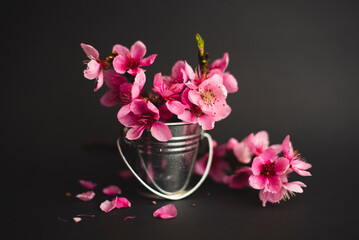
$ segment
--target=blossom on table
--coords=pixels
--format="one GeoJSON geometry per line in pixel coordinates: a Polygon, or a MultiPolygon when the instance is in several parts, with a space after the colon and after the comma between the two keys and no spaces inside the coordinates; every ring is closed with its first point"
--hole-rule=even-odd
{"type": "Polygon", "coordinates": [[[277,154],[274,149],[270,148],[261,153],[258,157],[254,158],[251,168],[252,170],[252,174],[249,178],[249,183],[252,188],[261,190],[263,188],[265,192],[278,193],[282,186],[281,180],[279,176],[285,173],[289,166],[289,160],[283,157],[278,158],[277,154]]]}
{"type": "Polygon", "coordinates": [[[311,174],[309,171],[305,171],[312,167],[312,165],[303,161],[302,160],[299,156],[297,152],[293,150],[293,148],[292,144],[290,140],[290,136],[288,135],[284,140],[282,144],[284,157],[288,159],[290,166],[290,171],[294,171],[300,175],[303,176],[311,176],[311,174]]]}
{"type": "Polygon", "coordinates": [[[252,171],[250,167],[245,166],[235,171],[232,175],[226,176],[223,178],[223,182],[227,184],[228,184],[229,187],[235,189],[242,189],[246,187],[249,187],[249,178],[252,173],[252,171]]]}
{"type": "Polygon", "coordinates": [[[251,133],[246,139],[245,141],[250,150],[253,155],[258,156],[265,151],[269,147],[273,149],[277,154],[281,152],[282,150],[282,145],[278,144],[273,145],[269,146],[269,137],[267,132],[265,131],[261,131],[255,134],[251,133]]]}
{"type": "MultiPolygon", "coordinates": [[[[209,176],[216,182],[220,183],[224,183],[224,179],[227,175],[226,172],[230,172],[231,168],[229,164],[225,159],[226,155],[226,145],[224,144],[217,147],[214,147],[213,154],[212,164],[209,172],[209,176]]],[[[195,163],[195,173],[199,175],[203,175],[207,166],[208,157],[208,153],[207,152],[200,160],[195,163]]]]}
{"type": "Polygon", "coordinates": [[[134,140],[139,138],[145,130],[150,131],[153,137],[160,141],[168,141],[172,136],[171,132],[168,127],[165,123],[159,121],[159,111],[157,107],[152,103],[143,99],[134,99],[131,104],[126,105],[121,108],[117,116],[119,121],[125,126],[131,128],[127,131],[126,138],[130,140],[134,140]]]}
{"type": "Polygon", "coordinates": [[[146,66],[150,66],[154,61],[158,54],[153,54],[145,58],[144,57],[147,50],[145,45],[141,41],[137,41],[131,46],[130,50],[127,48],[117,43],[113,48],[113,52],[116,52],[118,55],[114,58],[113,63],[113,67],[118,73],[123,74],[128,73],[132,75],[137,75],[140,70],[143,70],[139,67],[146,66]]]}

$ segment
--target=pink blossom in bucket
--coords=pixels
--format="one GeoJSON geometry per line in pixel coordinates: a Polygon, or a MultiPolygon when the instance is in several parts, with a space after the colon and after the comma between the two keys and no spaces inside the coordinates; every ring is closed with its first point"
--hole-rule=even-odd
{"type": "Polygon", "coordinates": [[[213,62],[210,66],[210,74],[219,74],[222,76],[223,80],[223,84],[226,88],[229,93],[233,93],[237,91],[238,91],[238,83],[236,79],[235,79],[233,75],[225,71],[227,67],[229,62],[229,58],[228,53],[224,53],[223,57],[222,59],[218,59],[214,61],[213,62]]]}
{"type": "Polygon", "coordinates": [[[76,195],[77,198],[83,201],[89,201],[93,199],[95,195],[96,194],[92,191],[87,191],[89,192],[86,192],[79,194],[76,195]]]}
{"type": "Polygon", "coordinates": [[[87,56],[90,60],[87,64],[87,68],[84,71],[84,77],[90,80],[96,79],[97,84],[94,90],[95,91],[96,91],[102,87],[104,75],[103,74],[103,68],[104,68],[103,64],[99,58],[99,54],[97,50],[93,47],[92,46],[87,44],[81,43],[81,46],[83,50],[87,56]]]}
{"type": "Polygon", "coordinates": [[[79,182],[85,189],[90,190],[94,189],[97,185],[97,183],[93,183],[93,182],[80,179],[79,182]]]}
{"type": "Polygon", "coordinates": [[[249,178],[249,185],[255,189],[264,189],[269,192],[274,193],[279,192],[282,186],[282,181],[281,183],[280,175],[284,174],[287,169],[288,169],[289,165],[289,161],[285,158],[282,157],[278,159],[278,157],[274,149],[268,148],[261,154],[253,160],[252,167],[252,174],[249,178]]]}
{"type": "Polygon", "coordinates": [[[118,186],[114,185],[111,185],[103,189],[103,192],[104,194],[112,196],[119,195],[121,194],[121,190],[118,186]]]}
{"type": "Polygon", "coordinates": [[[163,123],[159,121],[159,111],[150,101],[146,102],[145,100],[139,99],[135,99],[130,105],[126,105],[121,108],[117,116],[119,121],[124,125],[128,127],[131,127],[126,134],[126,138],[130,140],[134,140],[139,138],[145,130],[150,131],[153,137],[160,141],[168,141],[172,136],[171,132],[168,127],[163,123]]]}
{"type": "Polygon", "coordinates": [[[312,167],[312,165],[301,160],[301,159],[298,155],[293,149],[292,144],[290,140],[290,136],[288,135],[284,140],[282,144],[283,148],[283,154],[289,161],[290,166],[290,170],[292,170],[302,176],[311,176],[311,174],[309,171],[305,171],[312,167]]]}
{"type": "Polygon", "coordinates": [[[200,107],[200,108],[204,113],[209,115],[213,115],[215,119],[222,119],[228,116],[229,113],[228,108],[229,108],[226,102],[227,95],[227,91],[221,82],[220,75],[215,75],[210,78],[202,82],[196,90],[190,90],[188,94],[189,100],[194,104],[200,107]]]}
{"type": "Polygon", "coordinates": [[[168,204],[158,209],[153,213],[153,217],[164,219],[166,219],[175,218],[177,215],[177,210],[173,204],[168,204]]]}
{"type": "Polygon", "coordinates": [[[178,102],[179,96],[178,94],[183,90],[184,84],[182,83],[172,83],[172,79],[167,77],[162,77],[162,73],[159,73],[155,75],[154,80],[154,86],[153,91],[160,95],[166,101],[165,104],[168,110],[172,113],[178,115],[183,113],[184,111],[184,107],[185,107],[179,100],[178,102]]]}
{"type": "Polygon", "coordinates": [[[156,58],[157,54],[150,55],[149,57],[144,58],[147,50],[145,45],[141,41],[137,41],[132,45],[130,50],[122,45],[118,44],[113,47],[113,52],[117,52],[118,55],[114,58],[113,62],[113,66],[116,71],[121,74],[128,73],[132,75],[136,75],[141,70],[140,66],[148,66],[152,64],[156,58]]]}
{"type": "Polygon", "coordinates": [[[127,81],[127,80],[112,69],[104,71],[104,79],[106,84],[109,88],[109,90],[102,96],[100,100],[101,104],[108,107],[112,107],[121,102],[121,85],[128,82],[127,81]]]}

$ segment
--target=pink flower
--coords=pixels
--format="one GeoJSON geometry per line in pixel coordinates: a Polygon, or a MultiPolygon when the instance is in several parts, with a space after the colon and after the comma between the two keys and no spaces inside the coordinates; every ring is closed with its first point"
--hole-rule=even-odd
{"type": "Polygon", "coordinates": [[[123,74],[127,72],[132,75],[137,75],[140,70],[143,70],[139,67],[144,66],[148,66],[152,64],[156,58],[157,54],[150,55],[149,57],[143,58],[147,52],[146,47],[141,41],[137,41],[132,45],[130,50],[123,46],[118,44],[113,47],[113,52],[117,52],[118,54],[113,61],[113,66],[117,73],[123,74]]]}
{"type": "Polygon", "coordinates": [[[216,120],[220,120],[226,118],[230,112],[230,109],[226,102],[227,95],[227,91],[221,82],[221,79],[219,75],[213,75],[212,77],[207,79],[200,84],[197,89],[190,90],[188,94],[189,100],[194,104],[200,107],[202,112],[208,115],[212,115],[216,120]]]}
{"type": "Polygon", "coordinates": [[[82,194],[77,194],[76,197],[83,201],[89,201],[93,199],[95,195],[96,194],[92,191],[87,191],[89,192],[80,193],[82,194]]]}
{"type": "Polygon", "coordinates": [[[252,165],[252,174],[249,178],[249,183],[252,188],[261,190],[262,189],[269,192],[274,193],[279,192],[282,186],[282,182],[280,178],[280,175],[284,174],[289,167],[289,163],[288,159],[282,157],[278,159],[276,151],[272,148],[268,148],[262,153],[258,157],[254,158],[252,165]]]}
{"type": "Polygon", "coordinates": [[[290,136],[288,135],[284,140],[282,144],[284,157],[288,159],[289,163],[290,170],[294,171],[300,175],[303,176],[311,176],[311,172],[305,171],[312,167],[312,165],[301,160],[296,151],[293,150],[292,144],[290,140],[290,136]]]}
{"type": "Polygon", "coordinates": [[[244,164],[248,164],[251,162],[253,154],[251,152],[248,146],[248,140],[247,142],[248,137],[246,137],[240,142],[237,141],[237,145],[236,143],[233,148],[233,152],[239,162],[244,164]]]}
{"type": "Polygon", "coordinates": [[[182,114],[184,112],[184,108],[185,106],[179,101],[178,100],[180,95],[179,94],[182,90],[184,86],[184,84],[183,83],[179,83],[173,82],[173,79],[165,76],[163,78],[161,73],[157,73],[154,78],[154,86],[153,91],[158,94],[166,101],[165,104],[168,110],[172,113],[178,115],[182,114]]]}
{"type": "Polygon", "coordinates": [[[210,66],[210,71],[209,75],[214,74],[219,74],[222,76],[223,80],[223,84],[229,93],[233,93],[237,91],[238,91],[238,85],[237,81],[231,73],[225,72],[226,69],[228,65],[229,61],[228,53],[224,53],[223,57],[224,58],[215,60],[210,66]]]}
{"type": "Polygon", "coordinates": [[[117,115],[118,119],[121,123],[127,127],[131,127],[126,134],[126,138],[130,140],[134,140],[139,138],[142,134],[144,130],[150,131],[153,137],[159,141],[168,141],[172,136],[171,132],[168,127],[165,123],[159,121],[159,110],[149,101],[146,102],[144,99],[134,99],[131,104],[126,105],[121,108],[117,115]]]}
{"type": "Polygon", "coordinates": [[[189,100],[188,95],[190,89],[186,88],[183,92],[181,98],[182,103],[185,105],[185,110],[182,114],[178,115],[178,118],[184,122],[191,123],[197,123],[201,126],[203,130],[210,130],[214,128],[214,125],[216,120],[214,116],[205,114],[200,108],[200,107],[194,104],[189,100]]]}
{"type": "Polygon", "coordinates": [[[90,60],[87,64],[87,68],[84,71],[84,77],[90,80],[96,79],[97,84],[94,90],[95,91],[96,91],[102,87],[104,79],[103,71],[104,65],[103,67],[103,63],[99,58],[99,54],[97,50],[93,47],[90,45],[86,45],[88,44],[81,43],[81,46],[83,50],[87,56],[90,60]]]}
{"type": "Polygon", "coordinates": [[[161,218],[162,219],[166,219],[173,218],[177,216],[177,210],[173,204],[168,204],[158,209],[153,213],[153,217],[161,218]]]}
{"type": "Polygon", "coordinates": [[[306,185],[300,181],[288,182],[286,174],[281,176],[282,186],[280,190],[280,191],[274,193],[267,191],[264,189],[261,190],[259,194],[260,200],[262,201],[263,207],[265,207],[267,202],[275,203],[278,202],[283,199],[290,199],[290,197],[296,193],[302,193],[303,191],[302,187],[306,187],[306,185]]]}
{"type": "Polygon", "coordinates": [[[120,85],[118,98],[119,100],[124,105],[129,104],[135,99],[137,99],[141,97],[141,93],[146,81],[146,76],[143,70],[139,70],[138,73],[135,78],[133,84],[127,82],[120,85]]]}
{"type": "Polygon", "coordinates": [[[106,84],[110,89],[102,96],[100,100],[101,104],[108,107],[112,107],[121,102],[121,85],[128,82],[127,81],[127,80],[115,71],[111,69],[109,70],[104,71],[104,80],[106,84]]]}
{"type": "MultiPolygon", "coordinates": [[[[245,140],[248,146],[251,153],[257,156],[264,152],[269,146],[269,140],[268,133],[265,131],[261,131],[254,135],[252,132],[249,136],[248,136],[246,140],[245,140]]],[[[270,148],[274,149],[277,154],[281,152],[282,150],[282,146],[279,144],[274,145],[270,146],[270,148]]]]}
{"type": "Polygon", "coordinates": [[[229,176],[224,177],[223,182],[227,184],[228,184],[229,187],[235,189],[241,189],[249,186],[249,177],[252,173],[252,171],[250,167],[242,167],[233,174],[229,176]]]}
{"type": "MultiPolygon", "coordinates": [[[[224,144],[215,148],[213,154],[213,158],[211,168],[209,174],[214,181],[219,183],[223,183],[226,176],[226,172],[230,172],[231,168],[229,164],[225,159],[227,153],[225,144],[224,144]]],[[[204,155],[199,161],[196,162],[195,167],[195,173],[199,175],[203,175],[206,167],[207,165],[208,158],[208,154],[204,155]]]]}

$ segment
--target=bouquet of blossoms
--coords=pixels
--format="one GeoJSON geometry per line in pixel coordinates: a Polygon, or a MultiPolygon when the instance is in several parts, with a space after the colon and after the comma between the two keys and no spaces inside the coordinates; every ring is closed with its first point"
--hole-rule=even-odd
{"type": "MultiPolygon", "coordinates": [[[[226,144],[218,145],[214,140],[214,153],[211,170],[209,174],[214,181],[219,183],[226,184],[231,188],[238,189],[249,187],[260,190],[259,197],[265,207],[267,202],[275,203],[282,200],[286,200],[296,193],[303,193],[302,187],[306,187],[305,183],[298,181],[288,182],[288,175],[294,172],[301,176],[311,176],[311,172],[306,171],[312,167],[298,152],[294,150],[289,135],[283,140],[282,144],[269,145],[269,137],[267,131],[261,131],[255,134],[252,133],[239,142],[236,138],[230,138],[226,144]]],[[[207,162],[208,154],[196,163],[195,170],[196,173],[202,175],[207,162]]]]}
{"type": "Polygon", "coordinates": [[[216,122],[225,118],[230,114],[231,110],[226,101],[227,95],[238,90],[237,81],[226,69],[230,58],[226,52],[221,59],[214,60],[208,67],[208,54],[204,52],[204,42],[198,33],[196,37],[198,46],[199,66],[194,69],[185,61],[180,60],[175,63],[169,76],[158,73],[154,75],[152,92],[148,93],[143,90],[147,77],[143,68],[149,66],[155,61],[157,53],[146,57],[146,46],[140,41],[135,42],[129,49],[119,44],[114,45],[111,56],[101,59],[97,50],[90,45],[81,43],[82,48],[89,59],[86,63],[87,67],[84,71],[85,78],[96,81],[95,91],[99,90],[105,82],[109,89],[101,98],[102,105],[110,107],[121,104],[117,117],[120,123],[129,128],[125,137],[130,140],[138,139],[145,130],[150,131],[152,136],[159,141],[165,142],[172,138],[171,131],[165,123],[182,121],[188,123],[198,123],[205,130],[212,130],[216,122]]]}

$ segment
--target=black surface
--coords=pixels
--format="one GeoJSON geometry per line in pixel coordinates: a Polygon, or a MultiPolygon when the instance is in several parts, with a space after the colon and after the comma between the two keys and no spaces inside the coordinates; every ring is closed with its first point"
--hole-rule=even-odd
{"type": "Polygon", "coordinates": [[[357,176],[359,164],[356,152],[358,144],[358,94],[359,58],[358,3],[354,1],[195,1],[160,2],[154,1],[86,1],[80,2],[46,1],[40,2],[12,2],[2,7],[1,22],[2,84],[1,113],[2,190],[1,197],[2,235],[10,233],[11,239],[220,239],[228,238],[257,239],[336,239],[356,233],[358,206],[357,176]],[[93,94],[93,84],[82,76],[84,55],[80,47],[81,41],[93,45],[100,51],[100,57],[110,53],[113,44],[118,43],[128,46],[140,39],[147,45],[148,54],[159,53],[155,63],[147,71],[149,80],[157,71],[167,75],[175,61],[185,58],[193,67],[197,61],[194,36],[197,31],[203,36],[212,61],[228,50],[230,58],[229,70],[239,81],[239,92],[230,96],[228,101],[233,113],[226,119],[216,124],[216,128],[209,133],[222,144],[232,136],[240,139],[250,133],[264,129],[269,132],[272,143],[279,143],[289,133],[294,144],[313,166],[311,178],[299,178],[308,185],[304,192],[289,201],[262,207],[256,190],[236,191],[208,180],[199,190],[187,199],[174,202],[178,210],[177,218],[165,221],[152,218],[152,211],[170,201],[158,201],[156,206],[135,192],[135,183],[121,180],[115,174],[122,167],[120,157],[112,146],[119,134],[119,125],[116,119],[117,109],[101,107],[99,100],[104,91],[93,94]],[[106,214],[99,209],[99,204],[107,198],[100,193],[100,188],[110,184],[119,184],[132,204],[131,208],[117,210],[106,214]],[[77,179],[89,179],[99,183],[98,194],[92,202],[84,203],[65,195],[68,191],[74,195],[82,191],[77,179]],[[79,213],[95,214],[96,218],[87,218],[76,224],[70,218],[79,213]],[[86,148],[86,143],[93,138],[110,146],[86,148]],[[135,219],[124,222],[123,217],[135,214],[135,219]]]}

